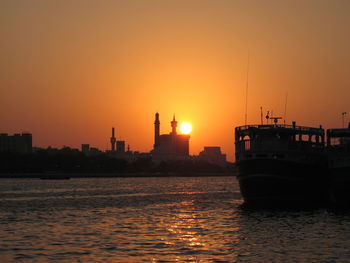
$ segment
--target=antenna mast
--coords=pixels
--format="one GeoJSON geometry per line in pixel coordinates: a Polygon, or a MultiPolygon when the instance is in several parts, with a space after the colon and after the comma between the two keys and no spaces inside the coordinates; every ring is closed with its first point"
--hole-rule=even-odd
{"type": "Polygon", "coordinates": [[[246,87],[246,94],[245,109],[245,125],[247,125],[247,114],[248,98],[248,87],[249,73],[249,69],[250,55],[248,51],[248,57],[247,72],[246,87]]]}
{"type": "Polygon", "coordinates": [[[287,107],[288,93],[289,92],[286,93],[285,102],[284,117],[284,124],[286,124],[286,119],[287,107]]]}
{"type": "Polygon", "coordinates": [[[269,115],[269,111],[268,110],[265,118],[266,118],[267,125],[268,125],[268,121],[270,117],[269,115]]]}

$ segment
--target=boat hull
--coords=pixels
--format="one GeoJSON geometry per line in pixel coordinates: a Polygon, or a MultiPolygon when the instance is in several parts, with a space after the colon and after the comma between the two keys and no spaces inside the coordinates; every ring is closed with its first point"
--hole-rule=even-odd
{"type": "Polygon", "coordinates": [[[342,167],[340,168],[331,168],[330,171],[330,178],[331,183],[330,192],[331,200],[334,204],[343,206],[345,205],[346,206],[350,205],[350,167],[342,167]]]}
{"type": "Polygon", "coordinates": [[[326,162],[315,164],[308,164],[284,160],[268,159],[254,159],[241,161],[237,164],[239,172],[238,179],[242,196],[247,205],[261,205],[265,206],[288,205],[309,206],[325,204],[329,198],[329,182],[327,174],[327,169],[326,162]]]}

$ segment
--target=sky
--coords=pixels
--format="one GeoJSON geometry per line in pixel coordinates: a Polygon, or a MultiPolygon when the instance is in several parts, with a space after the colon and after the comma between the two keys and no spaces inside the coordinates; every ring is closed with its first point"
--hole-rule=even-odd
{"type": "MultiPolygon", "coordinates": [[[[197,154],[206,146],[220,146],[230,161],[234,160],[234,127],[245,124],[246,93],[248,81],[247,123],[260,124],[260,107],[276,116],[286,117],[286,122],[290,124],[294,120],[300,125],[333,128],[342,126],[342,112],[350,112],[350,1],[344,0],[265,0],[212,0],[127,0],[123,1],[59,0],[0,0],[0,132],[10,134],[25,131],[32,132],[34,147],[61,147],[65,145],[78,148],[84,143],[105,150],[110,146],[111,127],[115,127],[117,139],[123,139],[135,151],[147,152],[153,148],[154,114],[158,111],[160,115],[161,133],[171,132],[170,122],[174,113],[179,123],[187,121],[193,125],[190,142],[190,154],[197,154]]],[[[346,117],[346,122],[350,121],[350,116],[346,117]]]]}

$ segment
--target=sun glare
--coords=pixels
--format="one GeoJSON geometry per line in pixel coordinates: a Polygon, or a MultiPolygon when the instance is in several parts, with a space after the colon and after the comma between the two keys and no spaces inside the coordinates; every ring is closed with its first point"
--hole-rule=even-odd
{"type": "Polygon", "coordinates": [[[191,133],[192,129],[192,125],[190,123],[186,122],[182,123],[180,126],[180,130],[182,134],[187,134],[191,133]]]}

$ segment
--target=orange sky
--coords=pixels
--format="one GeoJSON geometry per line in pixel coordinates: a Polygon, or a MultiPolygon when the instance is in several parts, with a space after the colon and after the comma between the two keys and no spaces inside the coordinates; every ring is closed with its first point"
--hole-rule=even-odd
{"type": "Polygon", "coordinates": [[[314,126],[339,127],[342,123],[341,112],[346,111],[350,113],[350,1],[300,0],[282,1],[186,0],[75,1],[53,0],[21,1],[5,0],[0,2],[0,132],[11,133],[25,131],[33,133],[34,145],[42,147],[68,145],[76,148],[85,142],[105,150],[109,145],[110,129],[114,125],[118,137],[126,140],[133,150],[148,151],[152,148],[154,112],[160,111],[161,132],[168,133],[172,116],[174,112],[179,122],[190,121],[193,126],[190,143],[190,152],[195,155],[205,146],[221,146],[233,161],[234,127],[244,124],[245,92],[248,51],[250,55],[250,67],[248,109],[248,123],[260,122],[260,107],[274,111],[274,115],[284,115],[285,95],[288,91],[287,123],[295,119],[298,124],[314,126]]]}

